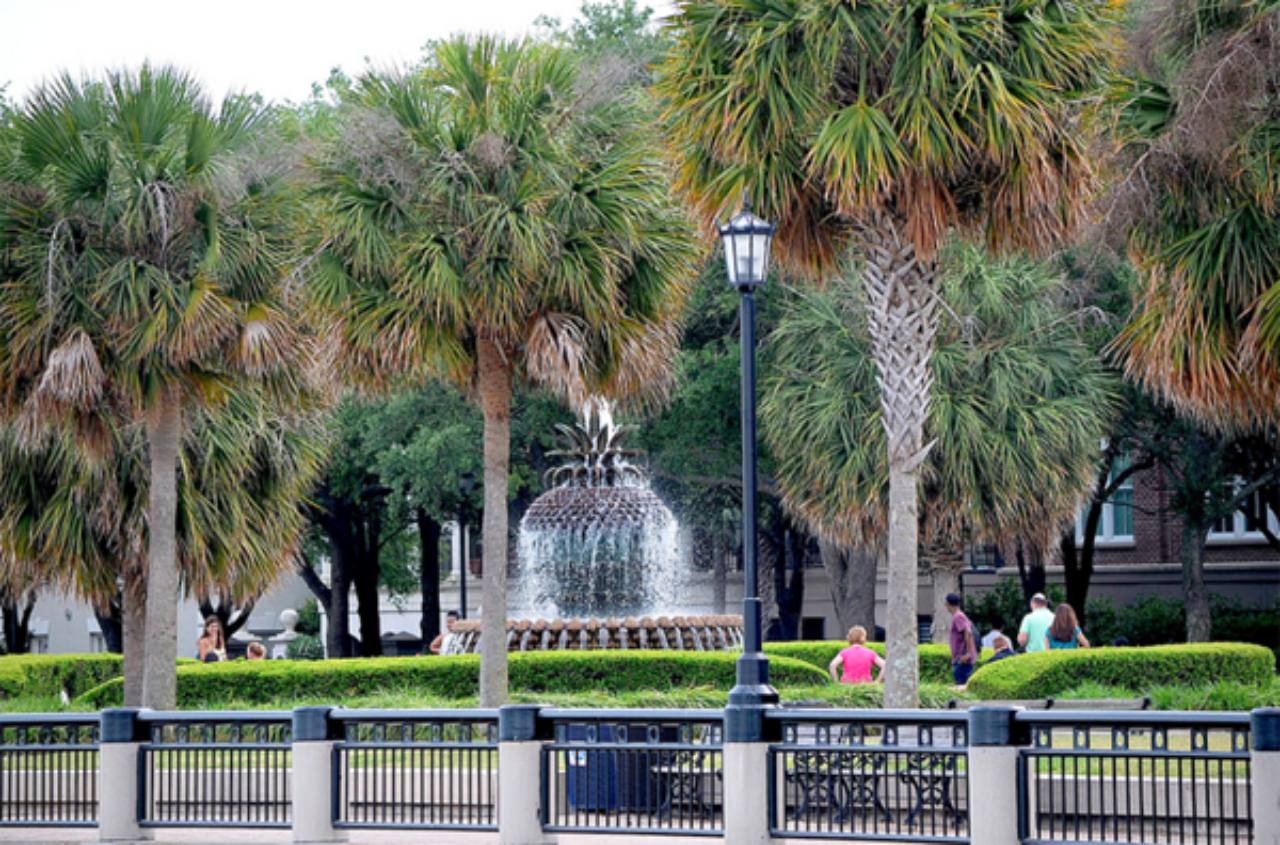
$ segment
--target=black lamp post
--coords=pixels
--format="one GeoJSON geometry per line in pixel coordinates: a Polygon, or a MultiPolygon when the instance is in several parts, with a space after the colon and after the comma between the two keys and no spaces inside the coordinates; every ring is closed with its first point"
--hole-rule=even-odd
{"type": "Polygon", "coordinates": [[[467,589],[467,577],[469,565],[469,555],[466,519],[466,511],[470,496],[475,488],[477,481],[475,474],[469,471],[461,474],[459,484],[460,497],[458,522],[461,569],[460,576],[460,618],[467,619],[468,614],[467,589]]]}
{"type": "Polygon", "coordinates": [[[778,694],[768,681],[768,659],[762,652],[762,613],[758,590],[757,524],[758,520],[755,345],[756,314],[755,289],[765,284],[775,226],[751,213],[745,198],[743,211],[720,227],[729,282],[740,294],[741,354],[741,400],[743,479],[743,553],[744,587],[743,610],[744,640],[743,652],[736,664],[736,684],[728,697],[725,740],[731,742],[755,742],[763,739],[763,708],[778,703],[778,694]]]}

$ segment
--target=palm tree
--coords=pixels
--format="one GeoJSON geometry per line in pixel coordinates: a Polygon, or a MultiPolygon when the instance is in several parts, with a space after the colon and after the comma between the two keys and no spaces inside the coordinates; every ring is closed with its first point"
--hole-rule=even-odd
{"type": "Polygon", "coordinates": [[[318,162],[317,177],[325,208],[327,253],[316,265],[311,289],[320,310],[328,315],[353,371],[366,381],[385,383],[434,375],[451,376],[476,398],[484,415],[484,564],[481,705],[494,707],[507,699],[505,628],[509,536],[507,511],[512,393],[517,379],[550,386],[577,404],[592,390],[616,397],[652,396],[665,390],[679,316],[693,280],[695,251],[686,221],[672,202],[651,126],[632,95],[601,96],[578,72],[570,54],[547,45],[476,38],[439,43],[422,72],[406,76],[370,74],[360,81],[341,136],[318,162]]]}
{"type": "MultiPolygon", "coordinates": [[[[958,589],[957,561],[962,563],[965,542],[1012,544],[1047,550],[1090,492],[1100,444],[1114,413],[1118,386],[1088,343],[1077,316],[1063,306],[1063,280],[1044,265],[1020,259],[994,261],[972,246],[960,245],[944,253],[939,293],[946,311],[931,364],[935,404],[925,432],[935,444],[922,468],[922,513],[920,528],[926,562],[934,577],[935,620],[948,618],[941,599],[958,589]]],[[[889,478],[869,332],[859,290],[847,281],[837,281],[826,292],[797,294],[770,340],[775,363],[763,403],[765,431],[778,462],[777,478],[787,507],[840,547],[878,550],[885,530],[889,478]]],[[[935,640],[945,641],[946,627],[935,625],[935,640]]]]}
{"type": "MultiPolygon", "coordinates": [[[[146,584],[149,470],[144,428],[127,424],[113,430],[109,455],[87,455],[66,432],[52,432],[33,447],[15,425],[0,426],[0,462],[7,470],[0,478],[0,560],[6,561],[2,586],[47,583],[104,607],[120,592],[124,621],[126,705],[140,705],[146,627],[142,600],[149,594],[146,584]]],[[[273,412],[252,389],[242,390],[217,407],[192,409],[182,441],[177,488],[177,560],[187,592],[200,597],[215,591],[238,597],[257,597],[291,568],[307,526],[301,503],[320,472],[328,443],[323,415],[273,412]]]]}
{"type": "Polygon", "coordinates": [[[1186,3],[1159,2],[1146,6],[1127,51],[1125,73],[1113,91],[1117,153],[1107,208],[1109,229],[1124,236],[1140,274],[1140,291],[1133,317],[1115,346],[1128,374],[1198,419],[1218,426],[1255,428],[1275,424],[1280,413],[1280,184],[1275,164],[1280,158],[1280,135],[1275,130],[1275,91],[1280,84],[1280,65],[1274,58],[1280,46],[1280,7],[1272,0],[1186,3]]]}
{"type": "Polygon", "coordinates": [[[747,191],[758,208],[781,219],[774,249],[792,270],[821,280],[840,275],[852,253],[858,257],[880,389],[881,421],[887,436],[889,483],[887,522],[889,569],[887,707],[913,707],[919,701],[915,611],[920,472],[930,449],[923,435],[931,397],[930,360],[937,331],[937,250],[951,231],[980,238],[991,248],[1052,246],[1069,231],[1081,212],[1090,176],[1077,112],[1080,92],[1093,86],[1110,64],[1108,34],[1114,10],[1107,3],[1019,2],[937,4],[926,0],[848,4],[817,0],[684,0],[672,21],[676,41],[657,85],[666,99],[671,150],[678,162],[678,186],[708,227],[747,191]]]}
{"type": "Polygon", "coordinates": [[[190,77],[174,69],[145,67],[89,82],[63,77],[40,88],[19,110],[5,135],[4,178],[0,191],[0,339],[0,395],[25,447],[35,448],[51,427],[61,426],[73,433],[75,447],[109,456],[110,430],[124,419],[142,423],[149,463],[146,580],[146,646],[142,702],[149,707],[166,710],[174,705],[177,601],[179,592],[178,469],[185,418],[202,403],[222,401],[247,380],[259,383],[273,402],[283,402],[306,387],[302,375],[313,351],[299,336],[282,283],[288,255],[280,168],[254,158],[250,145],[264,113],[247,98],[231,98],[215,109],[190,77]]]}

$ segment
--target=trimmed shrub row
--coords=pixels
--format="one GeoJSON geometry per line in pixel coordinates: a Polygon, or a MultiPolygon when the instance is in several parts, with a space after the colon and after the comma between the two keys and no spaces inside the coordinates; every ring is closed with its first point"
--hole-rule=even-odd
{"type": "MultiPolygon", "coordinates": [[[[444,658],[385,658],[300,662],[288,661],[234,662],[178,667],[177,703],[182,709],[229,701],[286,706],[295,699],[342,701],[350,697],[409,690],[423,695],[454,699],[478,696],[479,655],[444,658]]],[[[610,693],[707,687],[729,690],[734,684],[736,654],[643,651],[571,652],[514,653],[510,657],[510,687],[513,692],[571,693],[589,690],[610,693]]],[[[829,681],[824,670],[790,657],[771,659],[771,679],[779,686],[815,686],[829,681]]],[[[123,682],[115,679],[87,692],[77,701],[97,708],[121,705],[123,682]]]]}
{"type": "Polygon", "coordinates": [[[1105,648],[1040,652],[1020,655],[980,667],[969,681],[968,692],[981,699],[1027,699],[1058,695],[1087,682],[1108,686],[1123,687],[1141,694],[1156,686],[1199,686],[1229,681],[1254,686],[1270,684],[1275,672],[1275,655],[1262,646],[1233,643],[1208,643],[1134,648],[1105,648]]]}
{"type": "MultiPolygon", "coordinates": [[[[847,647],[847,642],[839,641],[766,642],[764,650],[767,655],[798,659],[820,668],[825,673],[830,662],[840,651],[847,647]]],[[[949,646],[923,643],[919,648],[920,681],[924,683],[953,684],[949,646]]],[[[883,657],[885,653],[884,643],[874,642],[866,645],[883,657]]],[[[983,652],[984,657],[990,656],[990,650],[983,652]]]]}
{"type": "Polygon", "coordinates": [[[65,692],[69,697],[74,698],[113,678],[121,678],[123,671],[122,657],[112,654],[90,654],[38,655],[26,654],[0,657],[0,698],[6,699],[21,696],[58,696],[65,692]]]}

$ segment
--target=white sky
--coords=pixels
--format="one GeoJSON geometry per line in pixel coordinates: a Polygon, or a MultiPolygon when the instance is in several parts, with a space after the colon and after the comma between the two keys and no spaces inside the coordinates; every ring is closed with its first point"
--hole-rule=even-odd
{"type": "MultiPolygon", "coordinates": [[[[109,68],[136,67],[146,60],[159,64],[173,64],[196,74],[215,98],[236,90],[257,91],[270,100],[305,100],[313,82],[323,82],[336,65],[353,74],[363,69],[367,57],[378,67],[415,61],[426,41],[459,33],[496,32],[511,36],[531,32],[534,19],[543,13],[567,22],[576,18],[584,0],[310,0],[214,0],[0,0],[0,88],[8,83],[7,97],[18,101],[43,80],[67,70],[77,77],[109,68]]],[[[641,1],[661,16],[673,10],[672,0],[641,1]]]]}

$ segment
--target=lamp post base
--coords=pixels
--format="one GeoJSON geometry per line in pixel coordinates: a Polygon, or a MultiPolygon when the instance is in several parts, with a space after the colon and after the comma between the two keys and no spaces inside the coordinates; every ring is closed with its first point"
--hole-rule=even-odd
{"type": "Polygon", "coordinates": [[[779,695],[769,682],[768,657],[762,653],[761,604],[759,598],[752,597],[743,601],[744,651],[736,663],[736,684],[729,694],[725,715],[725,742],[759,742],[764,740],[763,710],[778,705],[779,695]]]}

